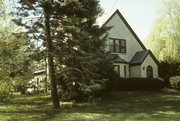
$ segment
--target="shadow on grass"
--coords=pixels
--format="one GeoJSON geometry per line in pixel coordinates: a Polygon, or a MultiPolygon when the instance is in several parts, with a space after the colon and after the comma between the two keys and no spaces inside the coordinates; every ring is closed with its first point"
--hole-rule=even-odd
{"type": "Polygon", "coordinates": [[[61,113],[61,114],[55,116],[56,118],[52,120],[74,120],[72,121],[79,120],[134,120],[154,120],[152,121],[158,120],[169,121],[174,120],[172,121],[179,120],[180,118],[180,107],[180,95],[164,94],[166,93],[158,92],[116,92],[108,96],[98,103],[77,103],[72,105],[72,107],[65,107],[61,113]]]}
{"type": "Polygon", "coordinates": [[[125,91],[127,92],[115,92],[105,97],[100,101],[96,103],[72,103],[62,104],[60,110],[55,109],[51,108],[50,97],[48,96],[27,96],[15,98],[11,103],[7,103],[0,106],[0,119],[4,118],[8,118],[8,120],[13,121],[59,121],[68,120],[72,121],[95,120],[119,120],[123,121],[124,120],[139,121],[143,120],[148,121],[178,121],[180,118],[180,95],[171,94],[167,94],[162,92],[140,92],[136,91],[132,92],[125,91]]]}
{"type": "Polygon", "coordinates": [[[44,121],[44,119],[47,119],[54,116],[57,113],[59,113],[59,110],[55,109],[53,109],[51,105],[51,101],[50,96],[31,96],[23,95],[20,95],[16,96],[11,98],[13,99],[9,99],[11,100],[5,103],[1,104],[0,105],[0,120],[3,121],[42,121],[40,120],[44,121]]]}

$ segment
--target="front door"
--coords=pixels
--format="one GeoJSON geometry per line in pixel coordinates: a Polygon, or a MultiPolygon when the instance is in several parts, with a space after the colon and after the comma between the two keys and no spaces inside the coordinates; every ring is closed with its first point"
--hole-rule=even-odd
{"type": "Polygon", "coordinates": [[[153,69],[150,65],[148,66],[147,66],[146,70],[146,74],[147,78],[153,78],[153,69]]]}

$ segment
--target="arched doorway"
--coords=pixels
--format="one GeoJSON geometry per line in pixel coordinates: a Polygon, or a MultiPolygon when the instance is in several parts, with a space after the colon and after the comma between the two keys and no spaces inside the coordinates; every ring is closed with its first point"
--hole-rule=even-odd
{"type": "Polygon", "coordinates": [[[146,74],[147,78],[153,78],[153,69],[150,65],[148,66],[147,66],[146,70],[146,74]]]}

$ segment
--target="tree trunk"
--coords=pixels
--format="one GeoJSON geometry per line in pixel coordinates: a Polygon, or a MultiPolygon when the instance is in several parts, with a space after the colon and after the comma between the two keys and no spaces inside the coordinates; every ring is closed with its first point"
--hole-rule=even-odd
{"type": "Polygon", "coordinates": [[[51,38],[50,23],[49,19],[50,17],[49,13],[47,9],[49,8],[45,5],[44,8],[45,24],[46,41],[47,53],[48,62],[49,76],[48,74],[51,85],[51,95],[54,109],[55,108],[60,108],[59,99],[59,97],[57,91],[57,87],[55,75],[54,65],[52,53],[52,42],[51,38]]]}
{"type": "Polygon", "coordinates": [[[22,95],[26,94],[26,90],[25,86],[20,86],[19,90],[20,88],[21,95],[22,95]]]}

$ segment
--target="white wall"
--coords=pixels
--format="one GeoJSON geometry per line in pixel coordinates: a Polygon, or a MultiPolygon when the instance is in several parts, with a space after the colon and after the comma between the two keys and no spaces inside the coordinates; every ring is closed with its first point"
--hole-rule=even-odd
{"type": "Polygon", "coordinates": [[[158,66],[157,65],[150,55],[148,55],[145,59],[144,61],[141,65],[141,76],[146,78],[146,70],[147,66],[149,66],[150,65],[153,69],[153,78],[158,78],[159,77],[158,72],[158,66]]]}
{"type": "MultiPolygon", "coordinates": [[[[29,81],[29,83],[33,83],[34,85],[38,87],[38,89],[46,89],[46,84],[45,80],[46,78],[46,74],[44,73],[42,74],[34,75],[34,78],[33,79],[29,81]],[[40,83],[37,82],[38,80],[39,82],[40,83]]],[[[31,92],[31,91],[35,90],[32,88],[28,88],[27,90],[31,92]]]]}
{"type": "Polygon", "coordinates": [[[141,77],[141,66],[139,65],[135,66],[131,66],[130,69],[130,77],[141,77]]]}
{"type": "MultiPolygon", "coordinates": [[[[126,53],[118,53],[120,57],[121,57],[127,61],[130,61],[137,51],[139,51],[143,50],[143,49],[137,41],[129,30],[120,18],[119,15],[116,14],[106,25],[107,26],[113,26],[113,28],[110,28],[112,29],[108,31],[109,36],[107,37],[110,38],[114,38],[125,39],[126,41],[126,53]]],[[[109,46],[108,46],[104,49],[107,51],[109,51],[109,46]]],[[[109,38],[106,43],[106,45],[109,45],[109,38]]]]}

